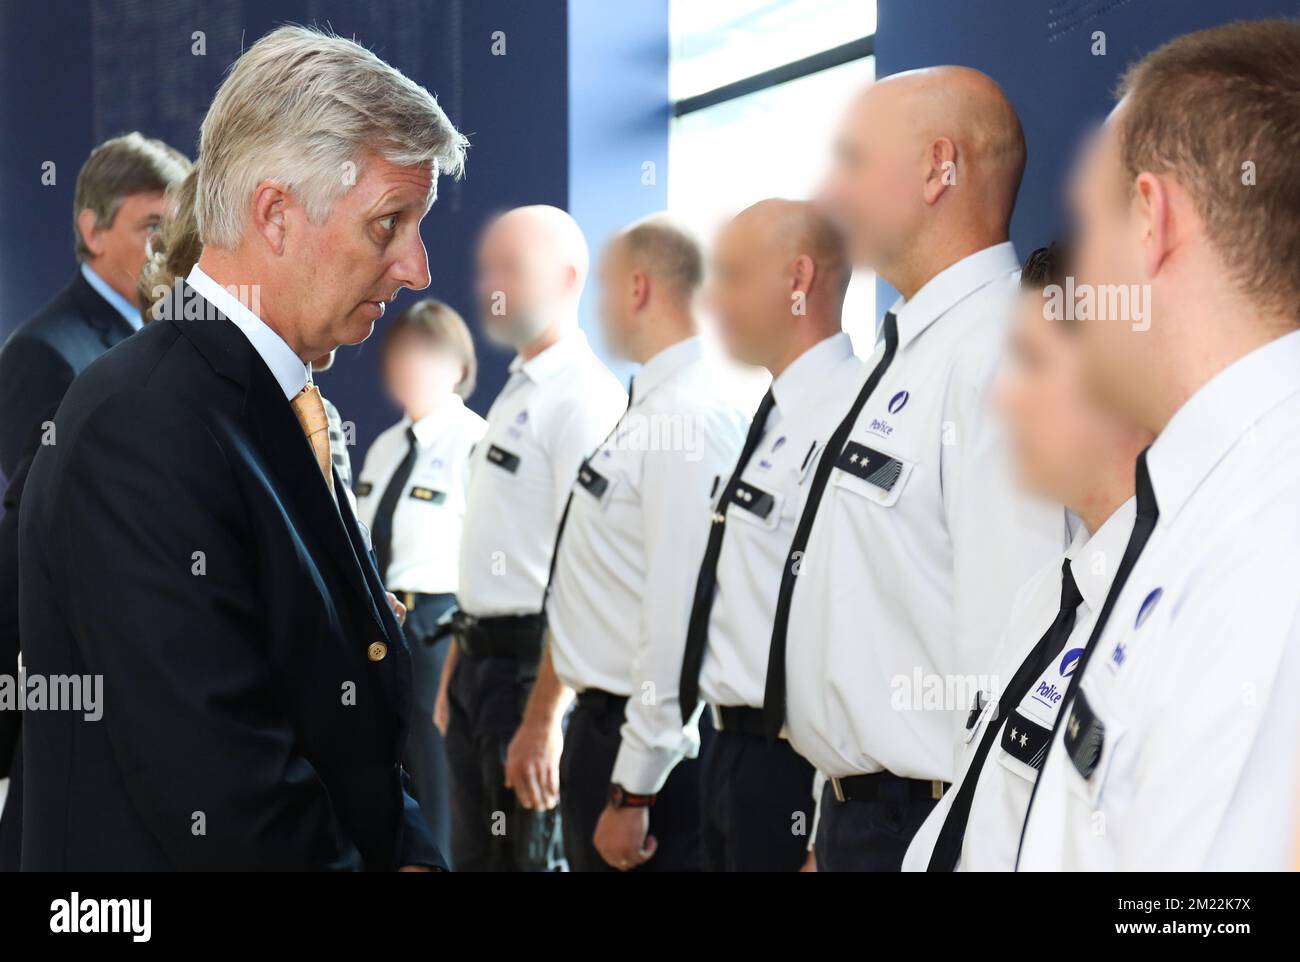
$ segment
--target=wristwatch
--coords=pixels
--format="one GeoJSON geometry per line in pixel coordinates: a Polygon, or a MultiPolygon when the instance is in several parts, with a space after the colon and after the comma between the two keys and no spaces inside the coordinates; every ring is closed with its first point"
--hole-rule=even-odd
{"type": "Polygon", "coordinates": [[[656,799],[656,794],[640,794],[628,792],[615,782],[610,788],[609,802],[612,808],[651,807],[656,799]]]}

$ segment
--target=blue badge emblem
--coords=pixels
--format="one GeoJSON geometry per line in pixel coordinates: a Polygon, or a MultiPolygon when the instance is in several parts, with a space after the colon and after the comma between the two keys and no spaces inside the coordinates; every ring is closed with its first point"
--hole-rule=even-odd
{"type": "Polygon", "coordinates": [[[1163,593],[1163,587],[1157,587],[1150,592],[1142,603],[1137,614],[1135,621],[1135,629],[1141,627],[1149,617],[1161,598],[1163,593]]]}
{"type": "Polygon", "coordinates": [[[434,470],[441,469],[444,464],[444,460],[439,457],[434,457],[429,463],[429,467],[434,470]]]}
{"type": "Polygon", "coordinates": [[[517,424],[521,425],[527,422],[528,418],[528,414],[527,410],[521,410],[516,416],[515,420],[517,424]]]}
{"type": "Polygon", "coordinates": [[[892,397],[887,406],[889,413],[896,414],[900,412],[907,403],[910,397],[909,391],[901,390],[892,397]]]}
{"type": "Polygon", "coordinates": [[[771,451],[774,453],[780,449],[785,443],[787,439],[786,436],[779,436],[773,444],[771,451]]]}
{"type": "Polygon", "coordinates": [[[1058,670],[1061,677],[1069,677],[1075,669],[1083,652],[1083,648],[1073,648],[1066,652],[1061,661],[1058,670]]]}

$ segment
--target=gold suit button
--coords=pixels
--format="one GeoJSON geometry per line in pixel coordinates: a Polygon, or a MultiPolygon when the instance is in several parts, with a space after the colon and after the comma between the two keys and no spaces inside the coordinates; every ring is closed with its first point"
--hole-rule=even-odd
{"type": "Polygon", "coordinates": [[[379,662],[385,658],[388,650],[386,645],[382,642],[374,642],[368,647],[367,654],[369,660],[373,662],[379,662]]]}

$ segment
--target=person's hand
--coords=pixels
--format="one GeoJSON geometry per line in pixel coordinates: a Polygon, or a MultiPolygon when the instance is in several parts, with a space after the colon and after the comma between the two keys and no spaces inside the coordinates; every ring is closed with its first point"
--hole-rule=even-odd
{"type": "Polygon", "coordinates": [[[429,866],[419,865],[407,865],[399,868],[397,872],[434,872],[439,870],[429,866]]]}
{"type": "Polygon", "coordinates": [[[450,713],[449,694],[450,672],[444,668],[440,678],[432,717],[433,723],[441,735],[445,738],[449,722],[450,713]]]}
{"type": "Polygon", "coordinates": [[[404,626],[407,613],[407,609],[397,597],[396,595],[391,592],[386,591],[385,594],[389,605],[400,626],[404,626]]]}
{"type": "Polygon", "coordinates": [[[559,760],[562,747],[562,736],[559,723],[526,721],[518,729],[508,748],[505,766],[505,785],[514,792],[519,803],[524,809],[547,810],[555,808],[559,799],[559,760]]]}
{"type": "Polygon", "coordinates": [[[814,852],[810,848],[805,861],[798,871],[802,872],[810,872],[814,873],[818,871],[814,852]]]}
{"type": "Polygon", "coordinates": [[[642,806],[631,806],[619,808],[607,806],[600,817],[593,838],[593,844],[600,856],[610,865],[624,872],[638,866],[652,858],[657,848],[657,840],[648,834],[649,826],[649,808],[642,806]]]}

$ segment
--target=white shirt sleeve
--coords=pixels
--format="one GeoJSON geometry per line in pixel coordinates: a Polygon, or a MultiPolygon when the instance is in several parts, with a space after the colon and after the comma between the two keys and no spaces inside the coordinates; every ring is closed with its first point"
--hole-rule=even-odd
{"type": "MultiPolygon", "coordinates": [[[[1048,561],[1061,555],[1068,545],[1064,511],[1022,493],[1013,476],[1000,420],[990,408],[989,393],[997,371],[997,356],[990,356],[968,369],[959,363],[950,386],[942,449],[943,503],[952,543],[954,574],[953,625],[953,662],[944,669],[957,677],[976,678],[993,672],[995,651],[1020,587],[1048,561]]],[[[967,711],[955,711],[958,737],[967,711]]]]}
{"type": "Polygon", "coordinates": [[[713,477],[734,463],[740,441],[733,446],[721,442],[717,421],[706,428],[705,452],[695,461],[681,451],[650,451],[645,456],[641,483],[645,560],[645,587],[632,682],[620,748],[611,779],[633,793],[658,793],[675,764],[698,749],[698,712],[688,725],[683,723],[678,692],[689,616],[699,569],[709,533],[709,495],[713,477]]]}

